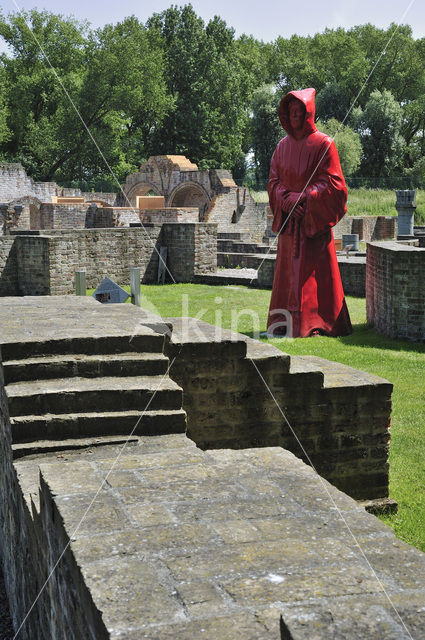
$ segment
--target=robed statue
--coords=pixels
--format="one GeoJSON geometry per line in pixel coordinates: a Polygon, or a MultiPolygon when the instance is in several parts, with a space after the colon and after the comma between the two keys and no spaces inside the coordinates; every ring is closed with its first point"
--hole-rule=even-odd
{"type": "Polygon", "coordinates": [[[341,336],[351,334],[352,328],[342,286],[333,237],[332,228],[346,213],[347,190],[335,144],[330,137],[315,128],[315,89],[309,88],[290,92],[280,101],[279,112],[280,121],[287,134],[278,144],[272,158],[268,190],[270,206],[274,216],[272,229],[278,236],[278,246],[273,286],[268,319],[268,333],[277,336],[306,337],[312,335],[341,336]]]}

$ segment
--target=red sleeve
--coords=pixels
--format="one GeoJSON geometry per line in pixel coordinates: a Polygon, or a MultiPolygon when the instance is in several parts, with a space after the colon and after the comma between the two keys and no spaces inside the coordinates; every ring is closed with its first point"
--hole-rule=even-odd
{"type": "Polygon", "coordinates": [[[279,161],[278,159],[280,148],[284,141],[282,140],[276,148],[272,157],[270,171],[268,186],[269,203],[274,217],[272,227],[272,231],[275,233],[279,233],[286,218],[287,217],[283,215],[286,209],[287,199],[291,192],[280,180],[279,171],[279,161]]]}
{"type": "Polygon", "coordinates": [[[346,213],[347,189],[341,168],[338,153],[334,143],[327,135],[320,147],[318,159],[319,165],[309,185],[305,190],[307,196],[306,205],[306,210],[303,220],[304,229],[307,236],[311,237],[323,232],[334,226],[346,213]]]}

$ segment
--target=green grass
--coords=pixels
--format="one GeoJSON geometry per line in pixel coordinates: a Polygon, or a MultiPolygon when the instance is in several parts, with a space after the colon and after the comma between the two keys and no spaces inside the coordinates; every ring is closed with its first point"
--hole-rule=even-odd
{"type": "MultiPolygon", "coordinates": [[[[347,215],[352,216],[393,216],[397,215],[395,204],[396,199],[395,190],[385,189],[375,189],[360,188],[356,189],[349,189],[347,207],[347,215]]],[[[416,190],[416,197],[417,207],[415,221],[418,224],[425,224],[425,190],[416,190]]],[[[265,190],[260,192],[250,192],[256,202],[268,202],[268,196],[265,190]]]]}
{"type": "MultiPolygon", "coordinates": [[[[399,504],[398,515],[381,518],[395,530],[398,537],[425,551],[425,475],[424,454],[425,432],[425,345],[391,340],[377,334],[366,325],[365,299],[348,297],[347,300],[354,328],[352,336],[333,339],[323,337],[273,340],[269,342],[286,353],[297,355],[315,355],[373,373],[394,383],[390,459],[390,494],[399,504]]],[[[205,285],[179,284],[160,286],[142,285],[142,307],[167,317],[187,315],[250,335],[257,329],[265,330],[270,295],[270,291],[250,289],[241,286],[213,287],[205,285]]]]}

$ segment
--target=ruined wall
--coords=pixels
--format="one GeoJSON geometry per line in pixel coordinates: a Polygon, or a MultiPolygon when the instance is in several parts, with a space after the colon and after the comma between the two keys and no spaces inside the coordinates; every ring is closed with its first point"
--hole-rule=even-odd
{"type": "MultiPolygon", "coordinates": [[[[25,235],[7,236],[0,238],[0,295],[56,295],[73,293],[75,289],[75,270],[85,270],[87,287],[95,289],[107,275],[119,284],[129,284],[130,267],[138,266],[141,270],[142,283],[155,283],[157,279],[159,257],[158,252],[160,246],[168,246],[167,265],[176,282],[190,282],[199,273],[216,272],[217,262],[216,244],[217,240],[216,225],[201,223],[171,223],[162,225],[149,225],[145,227],[81,230],[53,230],[47,235],[38,233],[25,235]]],[[[173,281],[168,273],[167,280],[173,281]]]]}
{"type": "MultiPolygon", "coordinates": [[[[46,569],[40,561],[42,546],[33,521],[30,503],[23,498],[22,492],[12,460],[11,437],[10,422],[4,385],[3,370],[0,353],[0,512],[1,535],[0,554],[13,624],[16,630],[33,603],[46,576],[46,569]]],[[[36,607],[18,636],[24,640],[48,640],[40,628],[40,619],[38,607],[36,607]]],[[[42,597],[39,604],[42,605],[44,599],[42,597]]]]}
{"type": "Polygon", "coordinates": [[[2,163],[0,166],[0,203],[7,203],[27,197],[34,197],[43,202],[51,202],[52,196],[83,196],[87,202],[98,200],[103,202],[107,202],[112,205],[116,202],[117,194],[113,193],[91,192],[82,193],[80,189],[61,187],[54,182],[35,182],[29,177],[21,164],[2,163]]]}
{"type": "Polygon", "coordinates": [[[190,207],[177,207],[159,208],[154,210],[146,209],[141,209],[141,219],[142,223],[153,223],[158,224],[178,222],[183,223],[195,223],[199,222],[199,209],[192,206],[190,207]]]}
{"type": "Polygon", "coordinates": [[[31,497],[28,489],[38,485],[38,461],[16,468],[12,461],[11,432],[0,353],[0,513],[1,534],[0,555],[14,629],[19,631],[19,640],[49,640],[63,638],[71,640],[97,640],[109,637],[72,554],[68,548],[54,572],[49,576],[69,540],[48,487],[42,481],[40,491],[40,507],[37,493],[31,497]],[[49,586],[38,594],[49,577],[49,586]]]}
{"type": "Polygon", "coordinates": [[[425,341],[425,292],[424,285],[425,263],[425,248],[419,248],[392,242],[385,243],[372,243],[367,246],[366,297],[367,321],[379,332],[393,338],[407,339],[418,341],[425,341]]]}
{"type": "MultiPolygon", "coordinates": [[[[217,228],[216,224],[200,223],[179,223],[173,224],[164,224],[161,239],[161,244],[168,247],[168,254],[167,265],[176,282],[189,282],[193,280],[194,276],[205,273],[214,273],[217,268],[217,228]]],[[[165,277],[170,281],[170,274],[165,277]]]]}
{"type": "Polygon", "coordinates": [[[87,204],[70,204],[42,203],[40,206],[40,229],[44,230],[53,229],[82,229],[86,227],[87,209],[87,204]]]}
{"type": "MultiPolygon", "coordinates": [[[[344,291],[346,295],[365,297],[366,269],[366,258],[362,256],[351,256],[347,258],[338,254],[338,264],[344,291]]],[[[271,288],[273,284],[276,256],[274,255],[266,255],[261,260],[258,270],[258,286],[262,288],[271,288]]]]}
{"type": "Polygon", "coordinates": [[[223,233],[230,232],[246,232],[254,241],[261,242],[266,232],[266,204],[262,203],[256,203],[253,199],[248,189],[231,187],[227,193],[222,193],[214,197],[205,216],[205,221],[217,223],[219,232],[223,233]],[[238,208],[238,202],[240,207],[244,207],[243,211],[238,208]]]}
{"type": "Polygon", "coordinates": [[[333,227],[334,238],[340,238],[344,234],[359,234],[359,241],[369,242],[374,241],[395,239],[397,236],[397,216],[373,216],[355,217],[345,215],[338,224],[333,227]]]}
{"type": "Polygon", "coordinates": [[[39,183],[33,181],[26,173],[22,165],[18,164],[0,164],[0,202],[8,202],[24,196],[34,196],[43,201],[50,201],[51,196],[57,195],[57,184],[53,182],[39,183]]]}
{"type": "Polygon", "coordinates": [[[140,221],[138,209],[127,207],[88,207],[85,227],[90,228],[105,228],[128,227],[132,224],[139,223],[140,221]]]}
{"type": "Polygon", "coordinates": [[[345,295],[360,297],[365,297],[366,271],[366,257],[362,256],[350,256],[348,257],[341,255],[338,258],[338,264],[345,295]]]}
{"type": "Polygon", "coordinates": [[[11,295],[19,295],[18,280],[18,270],[17,253],[15,239],[13,236],[0,237],[0,296],[11,295]]]}
{"type": "MultiPolygon", "coordinates": [[[[32,236],[16,236],[16,243],[17,262],[18,280],[18,295],[49,295],[51,292],[51,275],[50,268],[51,260],[49,243],[49,239],[44,236],[32,236]]],[[[65,252],[64,260],[67,254],[65,252]]]]}
{"type": "Polygon", "coordinates": [[[208,449],[282,446],[307,462],[313,463],[318,472],[338,488],[358,499],[388,497],[388,456],[392,385],[381,378],[335,363],[312,357],[290,357],[273,347],[243,336],[219,329],[200,321],[171,318],[173,325],[172,339],[166,353],[173,362],[170,375],[184,390],[183,408],[187,411],[187,433],[200,448],[208,449]],[[290,429],[275,400],[284,412],[295,434],[290,429]],[[305,449],[300,448],[297,436],[305,449]]]}

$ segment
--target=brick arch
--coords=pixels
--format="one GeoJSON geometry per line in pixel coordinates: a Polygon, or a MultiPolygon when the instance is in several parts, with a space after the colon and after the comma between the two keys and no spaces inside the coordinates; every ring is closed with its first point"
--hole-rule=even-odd
{"type": "MultiPolygon", "coordinates": [[[[135,184],[125,193],[131,206],[136,206],[137,202],[137,197],[146,195],[149,191],[153,191],[155,194],[160,196],[163,195],[157,185],[154,184],[147,181],[143,181],[135,184]]],[[[124,206],[128,206],[128,202],[126,202],[124,206]]]]}
{"type": "Polygon", "coordinates": [[[203,220],[204,214],[208,208],[211,200],[204,188],[199,184],[195,182],[184,182],[176,187],[170,195],[168,201],[168,207],[198,207],[200,214],[200,220],[203,220]]]}

